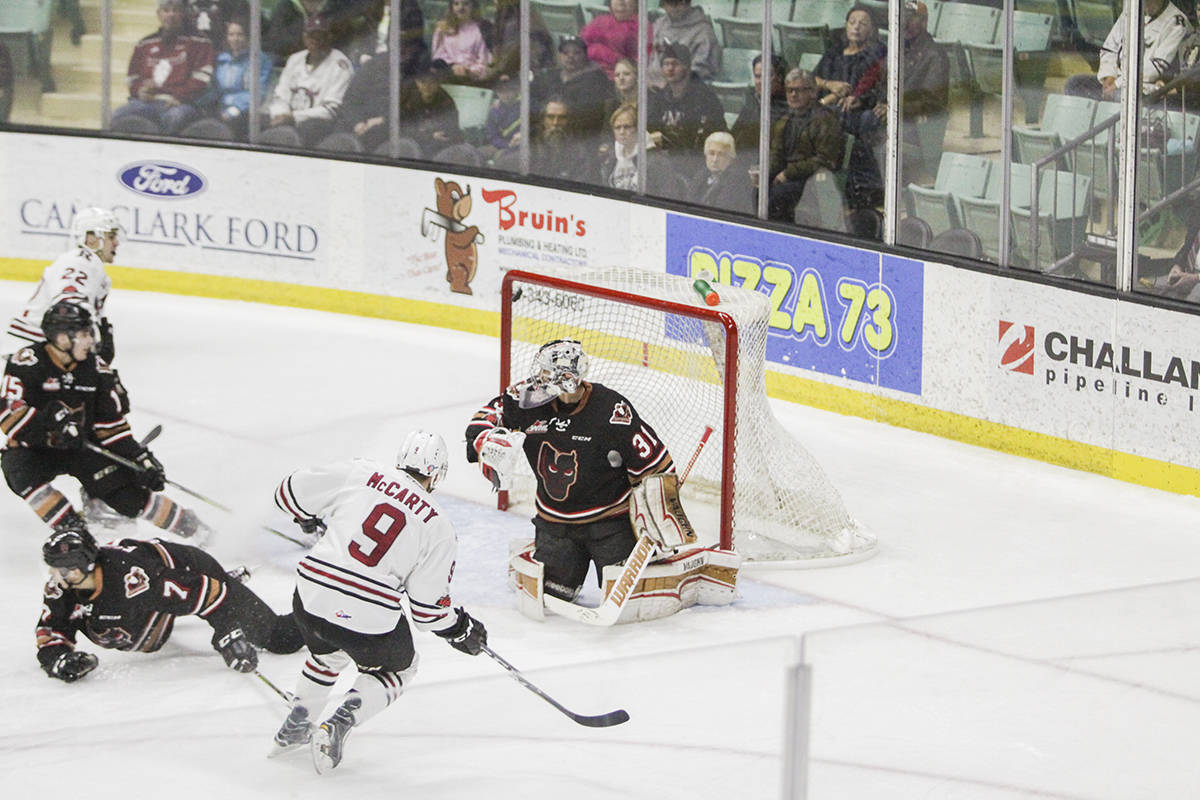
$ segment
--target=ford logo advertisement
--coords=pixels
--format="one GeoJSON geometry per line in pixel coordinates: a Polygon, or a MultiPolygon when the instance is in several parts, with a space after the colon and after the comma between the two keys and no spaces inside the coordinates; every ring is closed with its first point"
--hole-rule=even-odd
{"type": "Polygon", "coordinates": [[[182,165],[164,161],[143,161],[127,165],[119,171],[118,180],[128,189],[141,195],[163,199],[177,199],[196,195],[206,188],[207,182],[201,175],[182,165]]]}

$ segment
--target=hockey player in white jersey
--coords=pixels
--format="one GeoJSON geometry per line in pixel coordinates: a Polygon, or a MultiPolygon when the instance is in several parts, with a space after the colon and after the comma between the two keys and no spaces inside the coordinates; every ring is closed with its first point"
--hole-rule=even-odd
{"type": "Polygon", "coordinates": [[[116,355],[111,326],[102,312],[112,286],[104,265],[112,264],[119,245],[122,227],[114,213],[104,208],[91,207],[78,210],[72,220],[70,231],[72,246],[45,269],[36,290],[23,309],[10,321],[7,332],[18,341],[10,340],[8,352],[46,340],[40,326],[43,315],[54,303],[64,299],[82,303],[98,322],[97,356],[110,365],[116,355]]]}
{"type": "Polygon", "coordinates": [[[447,450],[442,437],[435,433],[416,431],[407,435],[394,467],[360,459],[300,470],[283,479],[275,494],[276,504],[305,527],[325,526],[326,533],[299,563],[293,605],[296,619],[310,652],[297,685],[290,713],[275,736],[271,756],[310,743],[315,767],[319,773],[339,765],[348,732],[391,704],[415,674],[418,659],[400,599],[406,594],[416,628],[434,633],[465,654],[477,655],[487,640],[486,628],[461,608],[453,608],[449,587],[458,547],[453,526],[430,495],[447,470],[447,450]],[[331,716],[315,727],[312,718],[321,714],[340,672],[353,663],[359,672],[352,688],[342,696],[331,716]]]}

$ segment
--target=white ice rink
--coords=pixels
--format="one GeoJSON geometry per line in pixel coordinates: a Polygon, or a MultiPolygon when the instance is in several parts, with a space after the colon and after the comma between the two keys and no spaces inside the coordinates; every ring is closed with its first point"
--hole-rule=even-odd
{"type": "MultiPolygon", "coordinates": [[[[350,736],[342,767],[318,777],[305,750],[273,761],[264,757],[286,707],[256,679],[230,672],[209,645],[209,626],[194,618],[181,619],[168,645],[152,656],[100,651],[100,668],[73,686],[48,679],[36,665],[33,635],[45,573],[39,558],[44,529],[18,497],[1,492],[0,770],[4,797],[344,798],[642,800],[773,800],[781,795],[787,670],[802,648],[813,669],[808,797],[824,800],[923,798],[1197,798],[1200,789],[1200,502],[840,415],[778,404],[776,414],[827,470],[851,510],[880,540],[880,554],[863,563],[832,569],[742,573],[738,603],[723,609],[692,609],[656,622],[596,630],[553,617],[540,624],[518,615],[504,580],[508,540],[527,534],[527,519],[495,511],[486,481],[465,462],[461,432],[474,409],[497,389],[496,340],[430,328],[259,305],[118,291],[110,298],[121,376],[131,392],[135,433],[163,424],[155,449],[172,479],[239,510],[231,517],[175,492],[219,530],[212,550],[224,564],[252,566],[251,586],[277,609],[287,608],[299,549],[256,528],[261,524],[292,529],[271,502],[275,483],[295,467],[356,455],[392,459],[401,433],[414,426],[438,429],[452,446],[451,470],[439,492],[460,533],[454,598],[487,624],[493,647],[566,705],[585,714],[625,707],[632,721],[609,730],[580,728],[518,685],[487,657],[468,658],[428,634],[415,634],[421,669],[403,698],[350,736]]],[[[262,671],[290,689],[303,658],[263,654],[262,671]]],[[[2,317],[16,311],[33,286],[0,282],[2,317]]]]}

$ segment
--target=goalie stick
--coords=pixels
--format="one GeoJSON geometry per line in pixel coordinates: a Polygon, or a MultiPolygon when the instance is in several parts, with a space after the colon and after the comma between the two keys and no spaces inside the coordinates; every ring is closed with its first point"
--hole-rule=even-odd
{"type": "MultiPolygon", "coordinates": [[[[91,451],[104,456],[112,461],[136,472],[144,472],[143,468],[138,464],[91,442],[85,442],[84,446],[91,451]]],[[[193,490],[177,482],[164,477],[164,482],[191,496],[227,513],[234,513],[231,508],[193,490]]],[[[286,540],[305,548],[310,547],[307,543],[268,526],[260,525],[262,529],[286,540]]],[[[154,438],[148,435],[143,444],[154,438]]]]}
{"type": "MultiPolygon", "coordinates": [[[[655,543],[644,532],[638,539],[620,574],[606,598],[596,607],[587,607],[543,593],[543,601],[546,608],[559,615],[571,618],[582,623],[598,626],[611,626],[615,624],[646,568],[655,554],[655,543]]],[[[713,431],[712,427],[706,425],[697,447],[677,482],[682,486],[713,431]]]]}
{"type": "Polygon", "coordinates": [[[582,715],[569,710],[544,691],[532,683],[515,667],[500,656],[485,643],[480,649],[507,670],[517,682],[549,703],[562,713],[578,724],[589,727],[609,727],[621,724],[629,720],[629,714],[624,709],[620,709],[598,715],[582,715]]]}

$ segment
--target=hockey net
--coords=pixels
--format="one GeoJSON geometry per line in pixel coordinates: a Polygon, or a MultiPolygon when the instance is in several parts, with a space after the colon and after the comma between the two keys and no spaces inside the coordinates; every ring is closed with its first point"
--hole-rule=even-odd
{"type": "MultiPolygon", "coordinates": [[[[687,278],[631,268],[572,271],[569,277],[512,270],[505,275],[502,291],[501,387],[526,378],[536,350],[547,341],[563,338],[579,339],[591,361],[588,379],[609,386],[626,396],[668,445],[680,473],[692,456],[706,426],[715,430],[695,463],[684,487],[687,512],[705,541],[738,551],[746,561],[768,565],[815,566],[859,560],[875,553],[876,541],[849,516],[837,491],[811,455],[775,420],[766,395],[765,362],[770,301],[762,294],[721,284],[719,306],[705,306],[687,278]]],[[[531,502],[533,486],[531,474],[517,479],[501,506],[531,502]]]]}

